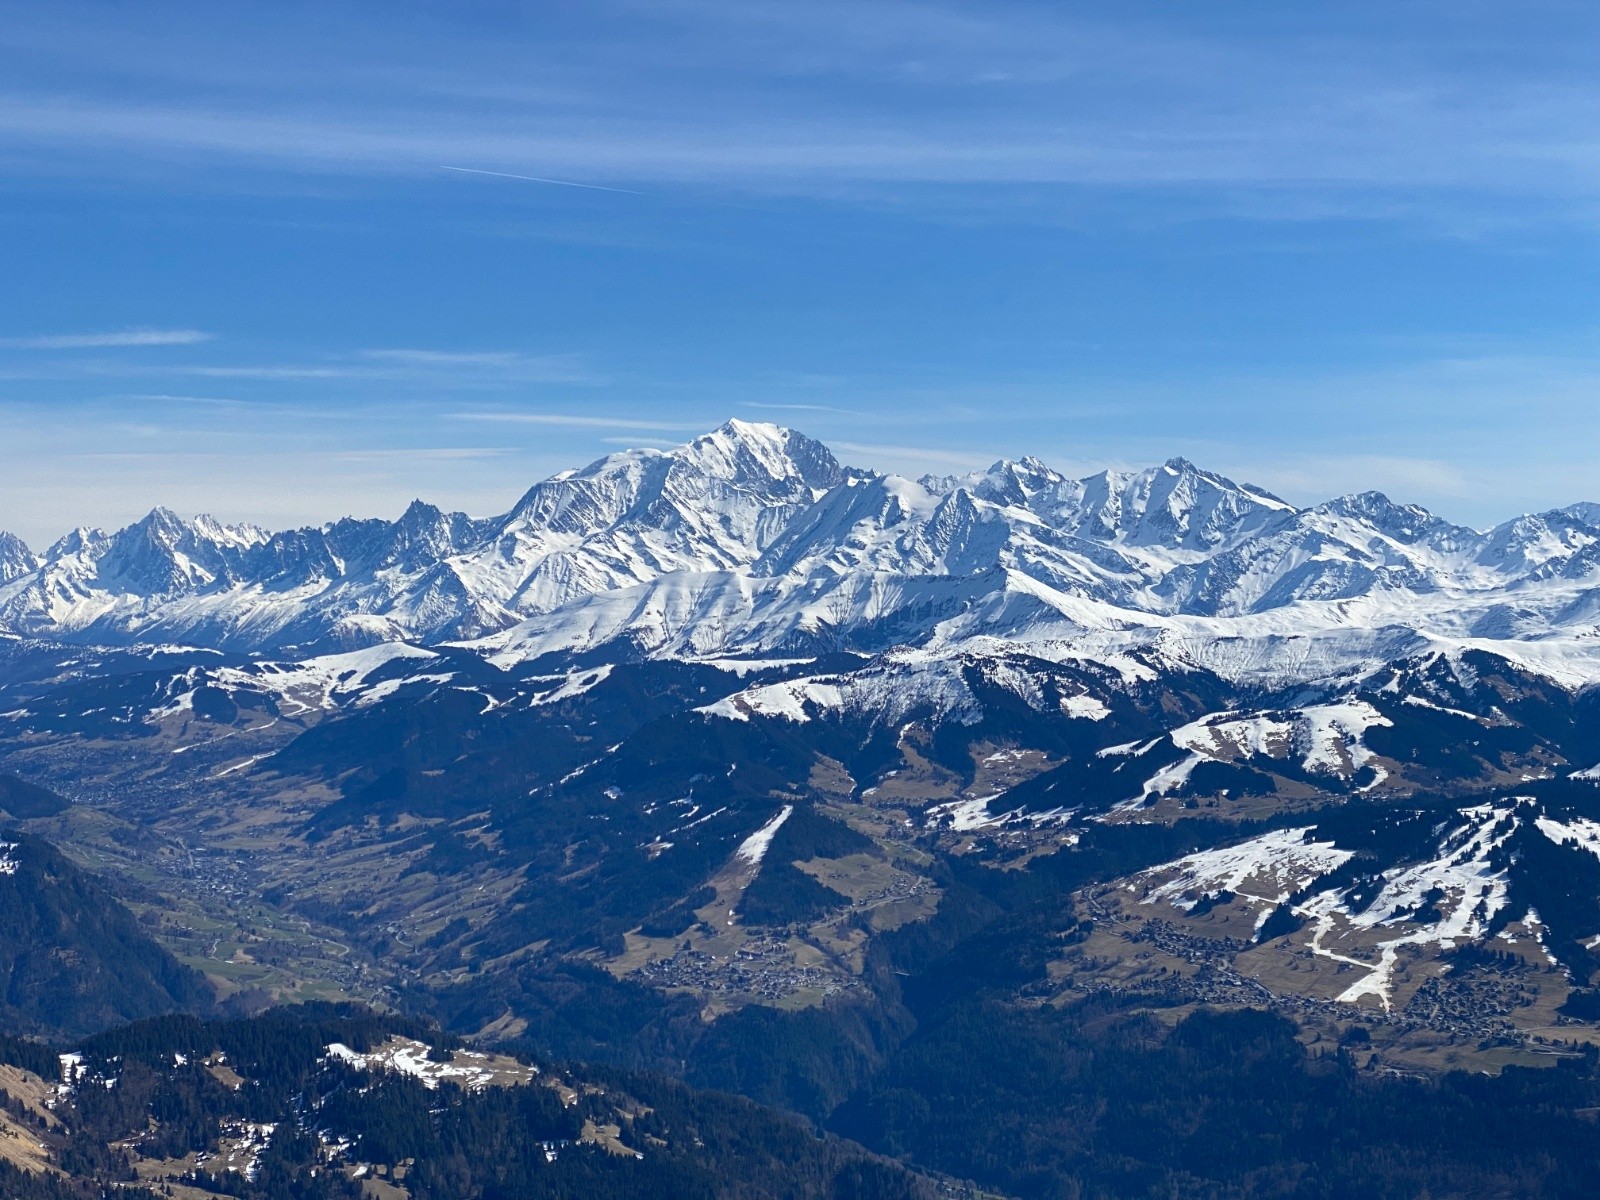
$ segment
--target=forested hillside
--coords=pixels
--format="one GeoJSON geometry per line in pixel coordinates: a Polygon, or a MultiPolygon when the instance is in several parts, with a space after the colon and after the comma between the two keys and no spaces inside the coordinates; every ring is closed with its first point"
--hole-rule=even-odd
{"type": "Polygon", "coordinates": [[[205,1010],[212,1002],[212,990],[201,974],[180,964],[140,928],[128,910],[104,887],[39,838],[13,830],[0,833],[0,1028],[13,1033],[84,1034],[123,1021],[179,1010],[205,1010]]]}
{"type": "Polygon", "coordinates": [[[174,1016],[124,1026],[83,1041],[63,1060],[64,1088],[48,1089],[37,1072],[55,1057],[23,1042],[0,1045],[7,1137],[41,1142],[49,1164],[31,1173],[0,1162],[0,1185],[13,1200],[100,1196],[109,1188],[132,1197],[228,1195],[246,1200],[344,1200],[372,1194],[430,1200],[608,1197],[768,1197],[783,1200],[934,1200],[935,1185],[832,1135],[819,1135],[799,1119],[733,1096],[701,1092],[662,1077],[609,1069],[566,1069],[467,1050],[426,1024],[354,1008],[321,1005],[278,1010],[257,1018],[217,1022],[174,1016]]]}

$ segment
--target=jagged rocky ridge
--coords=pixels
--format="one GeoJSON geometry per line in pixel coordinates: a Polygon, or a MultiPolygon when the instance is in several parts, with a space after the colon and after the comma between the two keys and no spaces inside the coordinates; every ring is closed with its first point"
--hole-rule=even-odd
{"type": "Polygon", "coordinates": [[[898,646],[971,650],[997,642],[1058,660],[1139,658],[1206,668],[1233,678],[1317,678],[1438,648],[1486,648],[1569,682],[1585,682],[1600,669],[1600,507],[1588,503],[1521,517],[1480,533],[1369,492],[1303,509],[1175,458],[1160,467],[1070,480],[1029,457],[968,476],[911,480],[844,467],[821,442],[774,426],[733,421],[677,449],[626,451],[536,484],[507,515],[478,520],[415,502],[398,521],[352,520],[275,534],[159,510],[121,531],[75,530],[37,557],[15,538],[0,539],[0,628],[20,636],[102,645],[170,643],[297,657],[394,641],[463,642],[502,665],[554,652],[685,657],[812,655],[840,649],[874,653],[898,646]]]}

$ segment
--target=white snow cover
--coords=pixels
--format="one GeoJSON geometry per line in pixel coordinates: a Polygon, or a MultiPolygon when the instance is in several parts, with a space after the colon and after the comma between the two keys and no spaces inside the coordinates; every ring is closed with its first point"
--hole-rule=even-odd
{"type": "Polygon", "coordinates": [[[1337,999],[1351,1003],[1369,994],[1378,997],[1386,1009],[1390,1007],[1393,973],[1399,947],[1406,944],[1452,946],[1459,941],[1482,938],[1490,921],[1506,902],[1505,872],[1492,869],[1488,856],[1510,836],[1519,821],[1511,805],[1483,805],[1459,810],[1466,823],[1444,835],[1436,859],[1385,873],[1381,891],[1371,905],[1356,915],[1338,907],[1332,892],[1313,897],[1304,910],[1317,924],[1311,946],[1315,953],[1364,968],[1369,973],[1349,986],[1337,999]],[[1435,888],[1443,891],[1442,920],[1378,944],[1380,959],[1377,965],[1344,956],[1323,947],[1325,939],[1343,924],[1367,931],[1404,921],[1435,888]]]}
{"type": "MultiPolygon", "coordinates": [[[[1312,953],[1363,971],[1337,998],[1350,1004],[1370,995],[1389,1008],[1399,948],[1406,945],[1449,947],[1485,936],[1492,920],[1507,903],[1507,874],[1490,859],[1528,816],[1515,797],[1505,801],[1460,809],[1440,832],[1433,858],[1381,871],[1378,895],[1361,912],[1351,912],[1340,889],[1316,892],[1295,910],[1310,923],[1312,953]],[[1420,923],[1411,920],[1431,898],[1441,919],[1420,923]],[[1342,944],[1376,948],[1377,962],[1341,951],[1342,944]]],[[[1290,896],[1348,861],[1352,854],[1331,842],[1308,842],[1306,828],[1273,832],[1230,847],[1193,854],[1136,875],[1124,885],[1144,903],[1166,902],[1188,911],[1204,895],[1226,890],[1261,908],[1257,926],[1290,896]]],[[[1563,821],[1537,815],[1532,824],[1554,842],[1572,841],[1600,857],[1600,822],[1578,817],[1563,821]]],[[[1523,918],[1532,927],[1538,923],[1537,913],[1523,918]]]]}
{"type": "Polygon", "coordinates": [[[1320,956],[1361,968],[1365,973],[1337,997],[1350,1004],[1369,994],[1390,1008],[1393,974],[1399,947],[1409,944],[1449,947],[1463,940],[1482,938],[1492,918],[1506,902],[1506,875],[1490,865],[1490,854],[1512,835],[1520,820],[1513,803],[1474,806],[1458,811],[1459,823],[1442,834],[1435,859],[1385,871],[1377,898],[1358,914],[1348,911],[1339,892],[1317,893],[1296,911],[1313,922],[1312,951],[1320,956]],[[1380,958],[1376,964],[1342,953],[1327,944],[1351,933],[1368,934],[1381,928],[1404,925],[1435,889],[1443,894],[1438,903],[1441,919],[1376,943],[1380,958]]]}
{"type": "MultiPolygon", "coordinates": [[[[326,1056],[344,1062],[360,1070],[389,1071],[418,1078],[428,1089],[436,1089],[441,1082],[449,1081],[469,1090],[478,1090],[490,1086],[496,1074],[476,1060],[484,1060],[486,1056],[468,1051],[455,1051],[450,1062],[436,1062],[429,1059],[430,1046],[417,1040],[395,1036],[366,1054],[358,1053],[343,1043],[335,1042],[326,1047],[326,1056]]],[[[528,1074],[534,1074],[535,1068],[528,1067],[528,1074]]]]}
{"type": "Polygon", "coordinates": [[[611,664],[603,664],[590,670],[577,671],[555,679],[557,686],[550,692],[537,696],[534,703],[538,705],[552,704],[583,695],[608,678],[614,669],[611,664]]]}
{"type": "Polygon", "coordinates": [[[55,1090],[58,1097],[67,1097],[73,1089],[87,1075],[87,1068],[83,1061],[83,1055],[76,1053],[63,1053],[58,1056],[60,1068],[60,1078],[55,1090]]]}
{"type": "MultiPolygon", "coordinates": [[[[373,703],[398,690],[403,681],[394,678],[370,684],[370,676],[398,661],[422,662],[440,659],[437,652],[396,640],[353,651],[313,657],[297,661],[265,661],[247,668],[221,667],[204,670],[190,669],[190,680],[196,687],[205,682],[226,688],[264,690],[275,697],[288,715],[336,709],[342,700],[361,705],[373,703]]],[[[445,674],[407,676],[407,681],[448,682],[452,676],[445,674]]],[[[178,699],[192,705],[193,689],[178,699]]]]}
{"type": "Polygon", "coordinates": [[[1109,716],[1111,711],[1101,700],[1086,694],[1080,694],[1064,697],[1060,703],[1061,711],[1070,717],[1098,721],[1102,720],[1109,716]]]}
{"type": "Polygon", "coordinates": [[[807,706],[811,705],[821,709],[837,709],[843,707],[843,693],[838,683],[817,678],[771,684],[740,692],[709,705],[699,711],[733,720],[748,721],[751,715],[772,716],[803,724],[812,718],[807,706]]]}
{"type": "Polygon", "coordinates": [[[760,866],[777,832],[793,812],[793,805],[785,805],[778,813],[759,829],[744,840],[736,851],[736,857],[752,867],[760,866]]]}
{"type": "Polygon", "coordinates": [[[959,832],[967,832],[1000,824],[1003,818],[989,813],[988,805],[997,796],[989,795],[933,806],[929,811],[929,816],[935,820],[947,822],[950,829],[959,832]]]}
{"type": "Polygon", "coordinates": [[[15,874],[19,864],[11,852],[18,848],[19,843],[0,842],[0,874],[8,875],[15,874]]]}
{"type": "Polygon", "coordinates": [[[759,715],[803,723],[822,713],[866,715],[882,725],[900,726],[914,713],[928,713],[941,720],[969,721],[977,719],[982,709],[974,687],[995,686],[1018,696],[1042,715],[1056,714],[1065,719],[1099,721],[1109,716],[1111,711],[1100,698],[1081,692],[1063,695],[1054,704],[1047,699],[1045,673],[995,655],[986,655],[963,648],[953,651],[895,650],[883,655],[868,666],[847,675],[820,675],[748,688],[697,710],[708,715],[743,721],[759,715]]]}
{"type": "Polygon", "coordinates": [[[1276,759],[1295,759],[1308,772],[1348,779],[1375,757],[1361,739],[1369,728],[1393,724],[1369,703],[1358,699],[1311,705],[1286,712],[1245,714],[1212,714],[1172,731],[1173,742],[1192,756],[1159,778],[1172,781],[1159,784],[1153,779],[1145,792],[1169,790],[1204,759],[1235,760],[1258,756],[1276,759]]]}
{"type": "Polygon", "coordinates": [[[1195,768],[1205,761],[1205,756],[1192,751],[1188,756],[1178,761],[1159,768],[1145,783],[1140,795],[1137,799],[1124,802],[1116,807],[1118,811],[1126,811],[1138,808],[1152,796],[1163,796],[1184,786],[1195,768]]]}
{"type": "MultiPolygon", "coordinates": [[[[942,826],[956,832],[966,832],[1004,827],[1031,826],[1036,829],[1068,822],[1077,810],[1057,807],[1046,810],[1027,810],[1021,807],[1002,813],[990,813],[989,804],[999,796],[995,794],[932,805],[926,811],[926,819],[931,826],[942,826]]],[[[1068,835],[1069,841],[1076,842],[1076,834],[1068,835]]]]}
{"type": "Polygon", "coordinates": [[[1234,846],[1195,853],[1134,877],[1127,887],[1140,892],[1143,903],[1166,901],[1187,912],[1204,896],[1226,890],[1261,909],[1258,925],[1289,897],[1353,857],[1330,841],[1308,841],[1309,827],[1274,831],[1234,846]]]}
{"type": "Polygon", "coordinates": [[[1535,822],[1540,831],[1557,844],[1570,841],[1600,858],[1600,823],[1586,818],[1575,817],[1563,822],[1542,815],[1535,822]]]}

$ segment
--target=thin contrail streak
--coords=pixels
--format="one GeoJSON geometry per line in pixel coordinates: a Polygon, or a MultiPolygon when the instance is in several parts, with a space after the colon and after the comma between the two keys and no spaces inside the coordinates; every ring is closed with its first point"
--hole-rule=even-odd
{"type": "Polygon", "coordinates": [[[468,173],[545,184],[642,196],[647,194],[635,190],[542,177],[538,177],[481,169],[444,165],[440,169],[463,173],[468,173]]]}

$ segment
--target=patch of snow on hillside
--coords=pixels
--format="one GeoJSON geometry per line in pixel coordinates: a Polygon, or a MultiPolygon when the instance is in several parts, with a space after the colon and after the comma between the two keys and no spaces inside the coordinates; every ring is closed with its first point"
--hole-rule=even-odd
{"type": "Polygon", "coordinates": [[[258,762],[273,756],[276,751],[270,751],[265,753],[251,756],[229,766],[221,769],[210,776],[209,779],[216,780],[248,769],[258,762]]]}
{"type": "MultiPolygon", "coordinates": [[[[1055,807],[1047,810],[1029,811],[1021,807],[999,814],[991,813],[987,807],[999,794],[942,803],[928,807],[926,815],[930,825],[940,825],[954,832],[969,832],[1006,826],[1030,825],[1035,829],[1068,823],[1079,810],[1075,808],[1055,807]]],[[[1069,844],[1075,843],[1077,839],[1075,834],[1069,840],[1069,844]]]]}
{"type": "MultiPolygon", "coordinates": [[[[1402,697],[1402,702],[1408,706],[1424,708],[1463,718],[1482,724],[1486,723],[1484,718],[1475,714],[1463,710],[1441,705],[1414,694],[1407,694],[1402,697]]],[[[1394,690],[1398,691],[1398,680],[1395,680],[1394,690]]]]}
{"type": "Polygon", "coordinates": [[[1188,912],[1204,895],[1227,891],[1262,907],[1261,920],[1290,896],[1347,862],[1353,854],[1328,841],[1308,841],[1309,827],[1274,831],[1231,847],[1199,852],[1142,873],[1128,887],[1135,889],[1144,885],[1143,903],[1167,902],[1188,912]]]}
{"type": "Polygon", "coordinates": [[[432,684],[441,685],[450,683],[456,677],[452,674],[422,674],[398,679],[384,680],[362,691],[355,700],[354,707],[361,708],[373,705],[396,694],[401,688],[417,684],[432,684]]]}
{"type": "Polygon", "coordinates": [[[1085,693],[1064,697],[1060,703],[1060,708],[1068,717],[1096,721],[1102,720],[1110,715],[1110,709],[1101,701],[1085,693]]]}
{"type": "Polygon", "coordinates": [[[359,1053],[342,1043],[334,1042],[326,1047],[327,1058],[344,1062],[359,1070],[388,1071],[417,1078],[429,1089],[437,1088],[441,1082],[452,1082],[468,1090],[480,1090],[498,1082],[523,1082],[537,1072],[535,1068],[517,1064],[510,1072],[514,1079],[501,1078],[505,1073],[491,1069],[488,1055],[467,1051],[454,1051],[449,1062],[434,1062],[429,1057],[431,1048],[423,1042],[396,1036],[365,1054],[359,1053]]]}
{"type": "MultiPolygon", "coordinates": [[[[263,688],[284,701],[295,703],[299,707],[287,715],[338,708],[335,697],[367,693],[367,699],[376,688],[368,690],[367,681],[372,675],[397,660],[422,660],[439,658],[436,652],[402,642],[389,642],[350,652],[320,656],[297,662],[264,662],[248,671],[236,668],[221,668],[215,672],[217,683],[222,686],[263,688]]],[[[399,686],[399,681],[387,681],[390,693],[399,686]]],[[[438,676],[447,682],[450,676],[438,676]]]]}
{"type": "Polygon", "coordinates": [[[1157,738],[1143,743],[1137,742],[1129,742],[1103,748],[1096,752],[1096,757],[1101,758],[1127,756],[1141,756],[1147,753],[1157,745],[1161,739],[1157,738]]]}
{"type": "Polygon", "coordinates": [[[748,659],[721,657],[717,658],[693,659],[685,660],[700,665],[708,666],[743,677],[748,674],[808,665],[816,660],[808,658],[772,658],[748,659]]]}
{"type": "Polygon", "coordinates": [[[588,670],[576,671],[564,677],[552,692],[535,698],[531,703],[535,706],[553,704],[583,695],[609,678],[614,668],[612,664],[604,664],[588,670]]]}
{"type": "Polygon", "coordinates": [[[11,842],[0,842],[0,874],[8,875],[15,874],[19,864],[17,860],[12,856],[11,852],[17,849],[20,844],[11,842]]]}
{"type": "Polygon", "coordinates": [[[1283,760],[1296,756],[1308,772],[1349,778],[1375,757],[1361,739],[1367,730],[1376,726],[1393,725],[1367,701],[1352,700],[1277,712],[1242,715],[1211,715],[1176,729],[1171,736],[1179,747],[1206,758],[1231,760],[1261,757],[1283,760]]]}
{"type": "Polygon", "coordinates": [[[195,691],[191,690],[181,693],[174,698],[168,704],[154,708],[149,712],[149,720],[159,720],[193,711],[193,706],[195,691]]]}
{"type": "Polygon", "coordinates": [[[807,704],[826,710],[842,708],[844,696],[838,683],[819,677],[766,685],[737,693],[698,710],[703,713],[741,721],[748,721],[752,715],[771,716],[798,723],[805,723],[811,719],[807,704]]]}
{"type": "Polygon", "coordinates": [[[1303,743],[1303,764],[1308,771],[1339,775],[1358,771],[1375,757],[1362,740],[1367,730],[1376,726],[1388,727],[1394,724],[1366,701],[1349,702],[1309,707],[1302,710],[1303,743]]]}
{"type": "Polygon", "coordinates": [[[792,805],[785,805],[780,812],[759,829],[744,840],[736,851],[736,857],[753,867],[758,866],[763,860],[775,835],[794,810],[792,805]]]}
{"type": "Polygon", "coordinates": [[[78,1053],[63,1053],[58,1055],[60,1067],[60,1082],[62,1089],[68,1089],[81,1080],[87,1072],[82,1055],[78,1053]]]}
{"type": "Polygon", "coordinates": [[[1552,841],[1559,844],[1569,840],[1576,841],[1580,847],[1600,858],[1600,823],[1586,818],[1576,817],[1564,822],[1541,816],[1535,820],[1536,827],[1552,841]]]}
{"type": "Polygon", "coordinates": [[[1118,811],[1135,809],[1142,806],[1152,796],[1163,796],[1182,787],[1188,780],[1194,769],[1207,759],[1201,754],[1192,752],[1184,758],[1161,768],[1146,781],[1139,797],[1116,806],[1118,811]]]}
{"type": "Polygon", "coordinates": [[[1180,727],[1172,732],[1172,740],[1181,748],[1211,759],[1229,759],[1254,756],[1281,757],[1292,739],[1293,725],[1291,721],[1267,714],[1240,717],[1210,716],[1180,727]]]}
{"type": "Polygon", "coordinates": [[[991,795],[937,805],[929,809],[929,817],[936,821],[946,821],[950,829],[957,832],[969,832],[1000,824],[1004,817],[988,813],[988,804],[997,796],[991,795]]]}
{"type": "Polygon", "coordinates": [[[1368,995],[1376,997],[1387,1011],[1391,1007],[1393,974],[1400,946],[1432,944],[1447,948],[1461,941],[1482,938],[1494,916],[1507,902],[1506,875],[1492,866],[1490,855],[1512,835],[1519,821],[1513,806],[1487,804],[1459,810],[1463,823],[1445,833],[1432,860],[1383,873],[1383,886],[1374,900],[1359,913],[1349,913],[1338,890],[1315,896],[1296,911],[1316,922],[1310,949],[1320,956],[1362,968],[1367,973],[1336,998],[1351,1004],[1368,995]],[[1352,932],[1359,934],[1413,920],[1430,902],[1439,916],[1412,932],[1378,943],[1378,964],[1331,950],[1325,943],[1352,932]]]}

